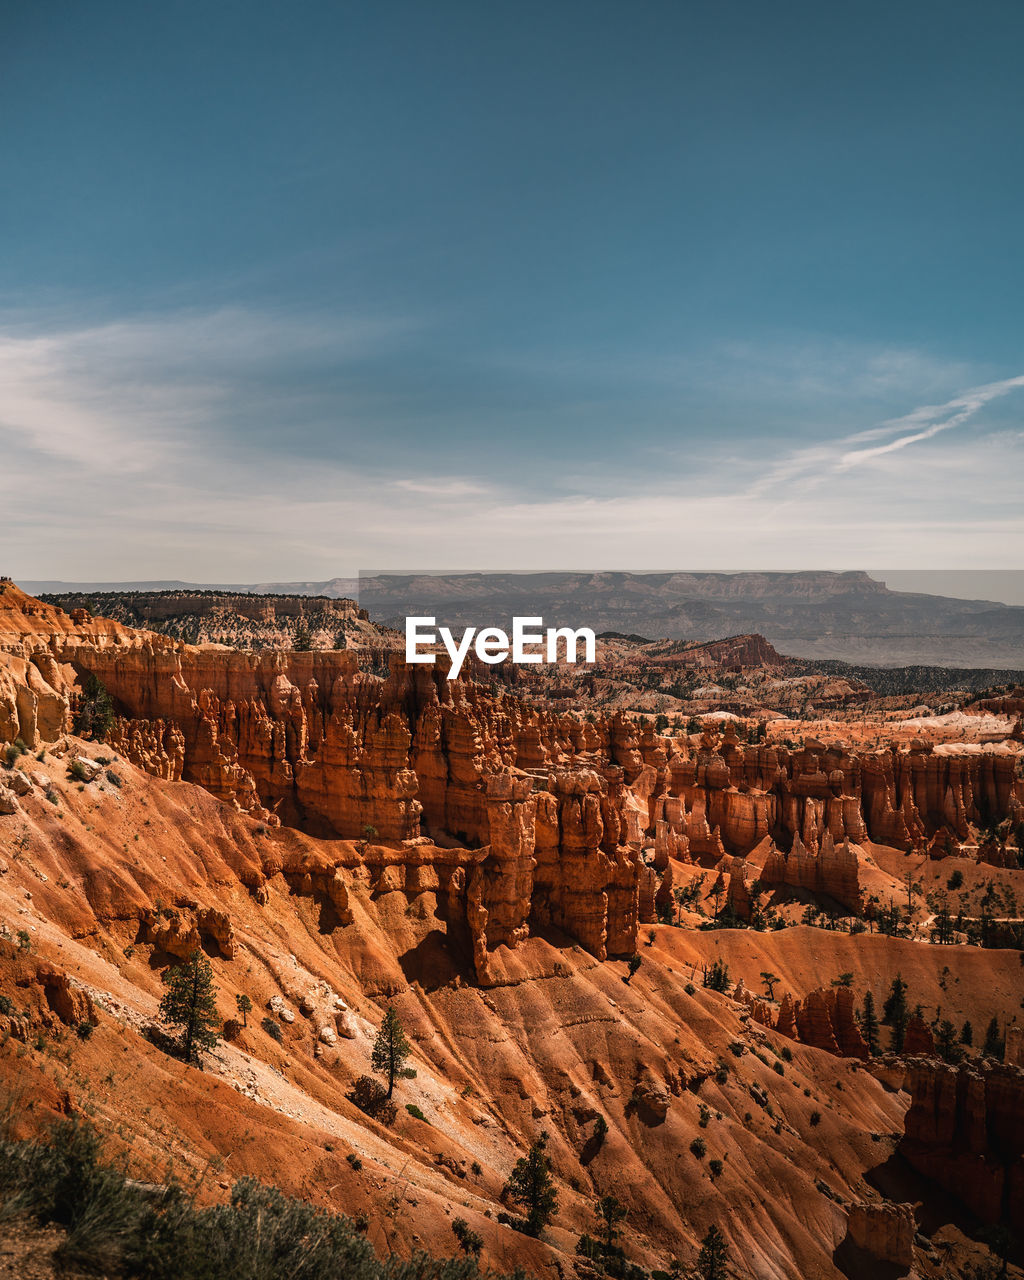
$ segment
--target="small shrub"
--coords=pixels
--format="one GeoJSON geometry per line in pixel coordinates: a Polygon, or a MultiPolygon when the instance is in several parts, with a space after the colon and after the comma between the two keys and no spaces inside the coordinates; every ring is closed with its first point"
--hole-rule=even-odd
{"type": "Polygon", "coordinates": [[[724,1165],[722,1160],[716,1158],[709,1161],[709,1170],[713,1180],[720,1176],[724,1169],[724,1165]]]}
{"type": "Polygon", "coordinates": [[[815,1110],[810,1113],[809,1122],[811,1126],[815,1126],[819,1125],[822,1117],[820,1111],[815,1110]]]}
{"type": "Polygon", "coordinates": [[[483,1170],[479,1162],[474,1160],[471,1165],[471,1171],[474,1176],[478,1177],[482,1175],[483,1170]]]}
{"type": "Polygon", "coordinates": [[[222,1029],[222,1037],[227,1041],[232,1042],[236,1040],[243,1030],[241,1022],[234,1018],[229,1018],[224,1021],[222,1029]]]}
{"type": "Polygon", "coordinates": [[[351,1152],[346,1156],[346,1160],[354,1171],[359,1171],[363,1167],[361,1158],[353,1152],[351,1152]]]}
{"type": "Polygon", "coordinates": [[[279,1043],[283,1042],[283,1033],[280,1024],[274,1019],[268,1016],[263,1018],[261,1024],[263,1030],[273,1039],[279,1043]]]}
{"type": "Polygon", "coordinates": [[[957,890],[962,886],[964,877],[962,871],[958,869],[953,871],[947,882],[947,889],[952,890],[957,890]]]}
{"type": "Polygon", "coordinates": [[[115,788],[120,789],[123,781],[121,777],[111,769],[108,769],[105,775],[107,779],[115,788]]]}
{"type": "Polygon", "coordinates": [[[734,1041],[729,1044],[729,1048],[735,1057],[741,1057],[744,1053],[746,1047],[740,1042],[734,1041]]]}
{"type": "Polygon", "coordinates": [[[703,1159],[706,1154],[707,1148],[706,1143],[703,1138],[697,1137],[691,1141],[689,1150],[698,1159],[703,1159]]]}
{"type": "Polygon", "coordinates": [[[723,993],[731,986],[728,966],[720,959],[716,959],[710,968],[704,968],[703,983],[706,988],[723,993]]]}
{"type": "Polygon", "coordinates": [[[468,1255],[478,1256],[483,1248],[483,1239],[479,1234],[471,1230],[465,1219],[458,1217],[452,1221],[451,1228],[463,1251],[468,1255]]]}
{"type": "Polygon", "coordinates": [[[10,997],[4,994],[0,994],[0,1015],[7,1016],[13,1015],[14,1011],[14,1005],[10,997]]]}
{"type": "Polygon", "coordinates": [[[89,781],[89,772],[80,760],[76,759],[71,762],[68,772],[69,778],[76,782],[85,783],[89,781]]]}
{"type": "Polygon", "coordinates": [[[31,936],[27,930],[23,929],[19,929],[16,934],[16,937],[19,949],[30,952],[32,944],[31,936]]]}
{"type": "Polygon", "coordinates": [[[782,1077],[785,1073],[785,1069],[783,1063],[780,1061],[776,1061],[773,1066],[774,1071],[782,1077]]]}
{"type": "Polygon", "coordinates": [[[695,995],[697,990],[695,986],[692,982],[689,982],[685,985],[684,990],[687,995],[691,996],[695,995]]]}
{"type": "Polygon", "coordinates": [[[386,1126],[393,1124],[397,1116],[397,1108],[394,1102],[389,1098],[383,1085],[372,1077],[364,1075],[357,1079],[348,1095],[349,1099],[363,1112],[386,1126]]]}
{"type": "Polygon", "coordinates": [[[404,1107],[412,1117],[425,1123],[429,1123],[426,1116],[418,1105],[409,1103],[404,1107]]]}
{"type": "Polygon", "coordinates": [[[59,796],[57,792],[54,788],[50,787],[46,792],[46,799],[55,806],[59,804],[59,796]]]}
{"type": "Polygon", "coordinates": [[[94,1030],[94,1024],[89,1021],[82,1021],[76,1027],[76,1033],[79,1038],[86,1041],[92,1034],[94,1030]]]}
{"type": "Polygon", "coordinates": [[[715,1074],[715,1080],[720,1085],[727,1083],[729,1075],[729,1069],[727,1065],[722,1063],[716,1071],[715,1074]]]}
{"type": "Polygon", "coordinates": [[[793,1056],[791,1049],[787,1046],[784,1046],[781,1051],[781,1057],[787,1062],[792,1062],[793,1056]]]}

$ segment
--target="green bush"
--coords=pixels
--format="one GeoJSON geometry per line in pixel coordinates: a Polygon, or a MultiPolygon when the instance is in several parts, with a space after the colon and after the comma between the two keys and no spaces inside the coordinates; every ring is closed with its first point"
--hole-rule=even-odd
{"type": "Polygon", "coordinates": [[[425,1123],[430,1123],[425,1115],[418,1105],[409,1103],[404,1107],[412,1117],[425,1123]]]}
{"type": "Polygon", "coordinates": [[[78,701],[73,727],[73,731],[76,735],[89,736],[98,741],[103,740],[113,726],[115,715],[112,701],[104,685],[91,673],[87,678],[78,701]]]}
{"type": "Polygon", "coordinates": [[[356,1080],[352,1089],[347,1096],[357,1107],[372,1118],[387,1126],[393,1124],[397,1116],[397,1107],[389,1097],[383,1085],[371,1076],[363,1075],[356,1080]]]}
{"type": "Polygon", "coordinates": [[[280,1024],[274,1019],[268,1016],[263,1018],[261,1022],[262,1029],[273,1039],[279,1043],[283,1042],[283,1033],[280,1024]]]}
{"type": "Polygon", "coordinates": [[[355,1220],[318,1208],[247,1177],[234,1184],[229,1203],[201,1208],[176,1184],[154,1190],[128,1180],[124,1172],[103,1162],[100,1138],[89,1124],[77,1118],[58,1122],[45,1142],[0,1142],[0,1199],[4,1216],[29,1215],[42,1224],[55,1223],[65,1231],[55,1257],[59,1270],[135,1277],[139,1280],[301,1280],[467,1280],[478,1275],[474,1234],[466,1228],[465,1259],[435,1259],[418,1252],[409,1259],[378,1259],[364,1233],[370,1224],[364,1216],[355,1220]]]}
{"type": "Polygon", "coordinates": [[[698,1159],[703,1159],[706,1154],[707,1148],[706,1143],[703,1138],[697,1137],[690,1142],[690,1152],[698,1159]]]}

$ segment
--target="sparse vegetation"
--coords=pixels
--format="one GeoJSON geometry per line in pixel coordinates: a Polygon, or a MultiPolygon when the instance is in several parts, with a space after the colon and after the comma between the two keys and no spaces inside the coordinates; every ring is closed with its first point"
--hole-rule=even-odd
{"type": "Polygon", "coordinates": [[[724,1237],[716,1225],[712,1225],[703,1239],[697,1262],[698,1273],[702,1280],[727,1280],[728,1249],[724,1237]]]}
{"type": "Polygon", "coordinates": [[[390,1004],[385,1013],[372,1050],[371,1065],[373,1070],[385,1076],[388,1082],[386,1095],[389,1100],[392,1096],[396,1080],[405,1074],[404,1064],[411,1053],[411,1047],[394,1007],[390,1004]]]}
{"type": "Polygon", "coordinates": [[[479,1256],[483,1246],[483,1239],[479,1234],[471,1230],[465,1218],[457,1217],[451,1222],[451,1229],[464,1253],[475,1257],[479,1256]]]}
{"type": "Polygon", "coordinates": [[[86,679],[77,703],[72,730],[77,735],[91,738],[97,741],[103,741],[113,726],[115,715],[113,703],[103,683],[94,675],[90,674],[86,679]]]}
{"type": "Polygon", "coordinates": [[[519,1159],[510,1174],[503,1190],[503,1196],[525,1208],[525,1217],[514,1224],[528,1235],[539,1236],[557,1209],[557,1196],[550,1170],[550,1161],[546,1154],[548,1135],[544,1131],[530,1147],[526,1156],[519,1159]]]}
{"type": "Polygon", "coordinates": [[[728,967],[722,959],[716,959],[710,967],[703,965],[703,987],[722,993],[726,992],[731,984],[728,967]]]}
{"type": "Polygon", "coordinates": [[[283,1041],[283,1034],[282,1029],[278,1021],[271,1017],[266,1016],[261,1019],[261,1026],[265,1033],[279,1043],[283,1041]]]}
{"type": "Polygon", "coordinates": [[[211,965],[203,954],[196,949],[186,962],[172,967],[164,973],[163,980],[167,989],[160,1003],[159,1011],[162,1020],[173,1027],[181,1027],[181,1055],[185,1062],[202,1068],[202,1055],[216,1046],[218,1039],[215,1029],[219,1024],[216,1008],[216,993],[213,986],[211,965]]]}
{"type": "Polygon", "coordinates": [[[59,1121],[45,1141],[0,1142],[0,1194],[4,1216],[26,1215],[40,1224],[57,1224],[65,1232],[54,1250],[58,1268],[95,1274],[131,1276],[144,1280],[326,1280],[464,1280],[476,1273],[473,1233],[466,1234],[468,1259],[433,1259],[419,1252],[406,1262],[393,1257],[382,1262],[365,1236],[368,1220],[334,1214],[246,1177],[234,1183],[229,1202],[202,1208],[181,1184],[152,1188],[128,1178],[124,1170],[104,1161],[100,1139],[90,1123],[77,1118],[59,1121]]]}
{"type": "Polygon", "coordinates": [[[349,1099],[363,1112],[386,1126],[392,1125],[397,1117],[397,1108],[382,1084],[371,1076],[363,1075],[357,1079],[348,1095],[349,1099]]]}

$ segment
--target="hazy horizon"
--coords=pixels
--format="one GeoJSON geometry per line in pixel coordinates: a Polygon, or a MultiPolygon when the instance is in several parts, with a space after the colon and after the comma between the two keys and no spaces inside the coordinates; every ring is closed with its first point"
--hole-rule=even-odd
{"type": "MultiPolygon", "coordinates": [[[[883,582],[890,590],[969,600],[986,600],[1011,606],[1024,607],[1024,570],[863,570],[873,579],[883,582]]],[[[71,581],[60,579],[21,579],[11,574],[22,588],[33,594],[79,590],[86,591],[191,588],[223,589],[227,587],[298,586],[319,582],[357,580],[359,574],[334,574],[322,579],[297,577],[274,582],[268,579],[244,583],[229,583],[221,578],[196,583],[181,578],[71,581]]],[[[671,572],[713,573],[806,572],[811,570],[728,569],[677,569],[671,572]]],[[[438,573],[485,572],[489,570],[416,571],[438,573]]],[[[628,572],[654,573],[671,571],[647,569],[628,572]]],[[[562,572],[606,572],[606,570],[562,570],[562,572]]]]}

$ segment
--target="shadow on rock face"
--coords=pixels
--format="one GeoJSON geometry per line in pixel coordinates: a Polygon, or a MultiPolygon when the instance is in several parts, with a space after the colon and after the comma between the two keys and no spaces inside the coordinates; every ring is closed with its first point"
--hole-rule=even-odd
{"type": "Polygon", "coordinates": [[[459,965],[457,956],[453,954],[447,935],[443,930],[433,929],[416,946],[408,950],[398,958],[403,973],[409,983],[415,982],[426,991],[433,991],[450,984],[459,976],[466,976],[466,971],[459,965]]]}

